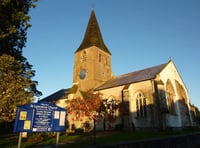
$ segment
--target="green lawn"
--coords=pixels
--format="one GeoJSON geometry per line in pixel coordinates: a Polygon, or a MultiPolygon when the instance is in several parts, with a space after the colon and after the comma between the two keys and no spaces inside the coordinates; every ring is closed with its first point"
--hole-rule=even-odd
{"type": "MultiPolygon", "coordinates": [[[[177,135],[186,134],[197,132],[199,131],[192,129],[194,130],[174,131],[123,131],[113,131],[107,132],[109,131],[103,132],[97,132],[96,136],[96,140],[94,140],[94,137],[92,133],[88,133],[76,135],[75,134],[71,135],[68,135],[64,133],[60,134],[59,143],[60,143],[60,147],[72,147],[76,148],[94,144],[95,143],[99,145],[104,144],[110,144],[125,141],[139,140],[144,139],[160,137],[171,136],[177,135]]],[[[21,147],[33,147],[42,145],[46,145],[55,144],[56,142],[56,134],[50,133],[39,133],[41,134],[35,133],[30,133],[27,138],[23,138],[22,140],[21,147]]],[[[11,135],[13,136],[5,137],[1,137],[0,142],[0,147],[9,148],[17,148],[18,142],[18,135],[11,135]]]]}

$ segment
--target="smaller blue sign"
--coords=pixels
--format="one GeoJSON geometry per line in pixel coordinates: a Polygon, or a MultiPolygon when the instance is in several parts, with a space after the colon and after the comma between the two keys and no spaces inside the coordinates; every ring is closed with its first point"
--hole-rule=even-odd
{"type": "Polygon", "coordinates": [[[35,103],[24,105],[18,107],[17,110],[16,118],[14,128],[14,132],[62,132],[66,130],[66,109],[56,106],[54,104],[46,102],[38,102],[40,103],[35,103]]]}

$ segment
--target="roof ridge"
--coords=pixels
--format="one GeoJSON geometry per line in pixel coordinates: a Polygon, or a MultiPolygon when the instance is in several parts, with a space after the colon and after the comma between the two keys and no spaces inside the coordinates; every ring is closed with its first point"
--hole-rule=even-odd
{"type": "Polygon", "coordinates": [[[169,64],[167,63],[169,62],[165,63],[153,66],[144,68],[143,69],[139,69],[135,71],[130,72],[116,76],[117,77],[112,77],[114,78],[122,76],[129,75],[129,74],[138,72],[150,69],[158,67],[164,65],[162,66],[169,64]]]}
{"type": "Polygon", "coordinates": [[[135,71],[120,75],[112,78],[96,88],[95,89],[95,90],[99,90],[103,89],[108,88],[119,86],[132,83],[138,82],[151,79],[155,77],[158,73],[160,73],[163,69],[168,63],[163,63],[165,64],[162,64],[150,67],[135,71]]]}

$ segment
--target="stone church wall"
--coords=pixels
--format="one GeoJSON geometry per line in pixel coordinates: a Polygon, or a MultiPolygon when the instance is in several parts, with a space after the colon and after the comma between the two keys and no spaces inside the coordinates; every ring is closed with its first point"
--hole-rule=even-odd
{"type": "Polygon", "coordinates": [[[154,106],[153,92],[151,80],[146,80],[148,81],[144,81],[136,83],[131,84],[131,85],[129,88],[130,96],[129,101],[130,99],[130,108],[131,118],[131,122],[135,124],[136,128],[151,128],[155,126],[157,126],[157,115],[155,105],[154,106]],[[146,112],[147,112],[146,116],[140,117],[137,116],[137,111],[136,100],[138,92],[143,94],[145,99],[146,99],[146,112]]]}
{"type": "Polygon", "coordinates": [[[100,91],[103,95],[103,99],[105,99],[112,98],[112,97],[120,101],[122,100],[122,94],[121,93],[124,87],[125,86],[119,86],[117,87],[105,89],[100,91]]]}
{"type": "Polygon", "coordinates": [[[166,122],[166,126],[171,127],[178,127],[191,126],[192,120],[190,109],[190,101],[188,93],[184,83],[175,66],[173,62],[171,61],[166,67],[159,75],[159,77],[163,82],[166,88],[166,84],[167,80],[170,80],[172,83],[173,87],[175,91],[174,102],[176,111],[175,114],[171,114],[169,113],[165,115],[166,122]],[[183,93],[185,94],[185,97],[183,101],[182,98],[179,93],[183,93]],[[179,91],[181,90],[177,87],[177,83],[182,87],[181,92],[179,91]]]}
{"type": "Polygon", "coordinates": [[[165,127],[178,128],[180,127],[180,124],[179,119],[177,115],[166,114],[165,116],[165,120],[166,122],[165,127]]]}
{"type": "Polygon", "coordinates": [[[76,66],[74,66],[74,75],[73,82],[76,83],[78,82],[79,88],[79,89],[83,91],[87,91],[94,88],[95,87],[110,79],[113,75],[112,71],[111,70],[111,64],[110,55],[107,53],[101,50],[97,47],[95,46],[91,46],[91,47],[84,49],[81,51],[76,53],[75,56],[75,60],[74,62],[76,66]],[[85,76],[85,78],[81,79],[80,78],[80,72],[83,68],[86,71],[85,76]]]}
{"type": "MultiPolygon", "coordinates": [[[[136,83],[130,84],[127,90],[125,91],[128,91],[128,100],[127,98],[123,98],[123,100],[128,101],[129,103],[129,108],[130,114],[128,118],[125,119],[128,121],[125,121],[127,125],[125,125],[130,127],[133,125],[137,128],[151,128],[157,126],[158,123],[157,122],[158,120],[156,110],[154,104],[153,106],[154,102],[153,96],[152,85],[151,80],[147,80],[149,81],[144,81],[136,83]],[[145,102],[146,110],[146,115],[141,117],[137,117],[137,116],[136,97],[137,93],[141,93],[145,97],[146,103],[145,102]]],[[[120,86],[103,90],[99,91],[103,94],[103,98],[114,98],[118,100],[122,101],[122,96],[122,92],[125,87],[125,85],[121,86],[120,86]]]]}

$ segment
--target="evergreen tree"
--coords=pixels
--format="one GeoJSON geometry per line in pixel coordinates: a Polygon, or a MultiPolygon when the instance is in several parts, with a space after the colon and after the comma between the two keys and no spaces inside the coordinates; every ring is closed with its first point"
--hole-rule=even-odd
{"type": "Polygon", "coordinates": [[[11,121],[14,119],[13,113],[15,112],[17,105],[21,105],[26,103],[30,103],[33,99],[34,96],[40,96],[41,92],[37,90],[36,85],[37,87],[37,81],[33,81],[32,78],[35,74],[35,70],[32,70],[32,66],[23,55],[22,50],[25,46],[27,38],[27,29],[32,26],[29,23],[30,17],[29,12],[30,8],[35,7],[35,2],[38,0],[0,0],[0,102],[1,100],[0,109],[0,120],[11,121]]]}
{"type": "Polygon", "coordinates": [[[25,76],[23,73],[23,67],[21,63],[13,58],[12,56],[5,54],[1,56],[0,57],[0,72],[1,70],[0,77],[0,104],[0,119],[4,121],[11,121],[15,118],[16,106],[24,104],[29,103],[33,101],[33,94],[31,86],[35,83],[28,78],[32,76],[32,71],[27,72],[25,76]]]}
{"type": "Polygon", "coordinates": [[[193,106],[195,110],[195,114],[194,112],[195,116],[194,114],[194,119],[199,127],[200,123],[200,110],[198,109],[199,108],[193,105],[193,106]]]}

